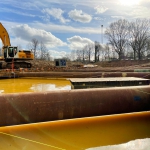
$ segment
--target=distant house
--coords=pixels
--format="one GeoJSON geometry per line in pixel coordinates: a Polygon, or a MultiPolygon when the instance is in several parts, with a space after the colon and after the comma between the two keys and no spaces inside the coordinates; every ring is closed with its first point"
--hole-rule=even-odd
{"type": "Polygon", "coordinates": [[[55,62],[55,66],[58,67],[66,67],[66,60],[64,59],[56,59],[54,60],[55,62]]]}

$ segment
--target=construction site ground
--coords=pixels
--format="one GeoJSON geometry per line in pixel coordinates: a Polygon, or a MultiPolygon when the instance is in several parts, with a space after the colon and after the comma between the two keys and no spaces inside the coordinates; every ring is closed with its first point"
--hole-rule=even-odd
{"type": "Polygon", "coordinates": [[[54,61],[38,60],[33,60],[32,62],[31,60],[32,66],[31,70],[40,71],[74,71],[132,71],[136,69],[150,69],[150,60],[124,60],[108,61],[104,61],[93,63],[87,63],[77,62],[67,61],[67,63],[66,67],[56,67],[54,61]]]}

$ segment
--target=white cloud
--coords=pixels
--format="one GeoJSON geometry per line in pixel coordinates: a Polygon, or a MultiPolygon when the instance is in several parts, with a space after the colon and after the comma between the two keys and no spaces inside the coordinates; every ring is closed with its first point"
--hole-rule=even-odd
{"type": "Polygon", "coordinates": [[[29,27],[27,24],[22,24],[24,25],[18,25],[14,27],[12,27],[12,32],[13,30],[14,34],[17,38],[20,38],[29,42],[34,38],[35,38],[39,41],[40,41],[44,42],[47,46],[52,47],[60,46],[64,46],[68,45],[53,35],[49,32],[47,32],[44,30],[37,29],[29,27]]]}
{"type": "Polygon", "coordinates": [[[113,18],[119,18],[117,19],[122,18],[123,19],[125,17],[121,16],[110,16],[113,18]]]}
{"type": "Polygon", "coordinates": [[[137,6],[133,7],[133,8],[129,15],[134,17],[137,18],[150,18],[149,13],[150,15],[150,9],[146,7],[142,6],[137,6]]]}
{"type": "Polygon", "coordinates": [[[51,56],[51,57],[56,58],[60,58],[65,57],[67,53],[64,51],[50,50],[49,51],[49,52],[51,56]]]}
{"type": "Polygon", "coordinates": [[[101,14],[107,11],[109,9],[103,6],[96,6],[94,9],[96,10],[96,14],[101,14]]]}
{"type": "Polygon", "coordinates": [[[46,24],[45,24],[37,22],[35,23],[33,23],[30,25],[35,26],[36,23],[36,26],[37,28],[46,29],[44,30],[53,32],[62,33],[79,33],[94,34],[100,34],[101,32],[101,26],[99,25],[96,27],[75,27],[63,25],[49,24],[50,23],[46,24]]]}
{"type": "Polygon", "coordinates": [[[119,0],[119,2],[121,5],[128,6],[139,5],[140,0],[119,0]]]}
{"type": "Polygon", "coordinates": [[[83,12],[81,11],[83,10],[79,10],[73,9],[75,10],[72,10],[68,13],[70,18],[76,21],[84,23],[89,23],[92,19],[93,18],[89,15],[83,12]]]}
{"type": "Polygon", "coordinates": [[[79,36],[74,36],[70,38],[67,38],[67,40],[70,44],[69,43],[69,48],[72,50],[78,50],[83,49],[84,46],[88,44],[94,44],[94,42],[87,38],[83,38],[79,36]]]}
{"type": "Polygon", "coordinates": [[[98,17],[94,17],[94,20],[104,21],[106,19],[104,18],[98,17]]]}
{"type": "Polygon", "coordinates": [[[64,17],[61,15],[65,12],[59,8],[53,8],[51,9],[48,8],[44,9],[41,11],[47,15],[53,16],[55,18],[59,20],[60,20],[61,23],[65,23],[71,21],[69,20],[64,18],[64,17]]]}
{"type": "MultiPolygon", "coordinates": [[[[92,7],[100,4],[101,0],[97,1],[99,0],[63,0],[65,1],[59,0],[35,0],[37,1],[33,0],[23,1],[13,0],[13,2],[12,4],[12,0],[6,0],[4,1],[0,1],[0,4],[7,4],[12,5],[18,8],[18,7],[24,9],[32,9],[37,8],[35,9],[42,7],[40,6],[45,7],[50,6],[51,3],[55,3],[55,5],[57,4],[61,5],[59,4],[67,5],[65,4],[70,5],[79,5],[92,7]],[[25,7],[20,7],[23,6],[25,7]]],[[[111,0],[105,0],[107,4],[108,3],[116,3],[111,0]]]]}
{"type": "Polygon", "coordinates": [[[0,11],[1,12],[14,13],[19,15],[31,17],[35,17],[36,15],[31,14],[20,11],[19,11],[15,9],[5,8],[1,8],[0,11]]]}
{"type": "Polygon", "coordinates": [[[13,46],[17,46],[22,49],[28,49],[27,44],[28,46],[28,41],[26,41],[18,37],[16,38],[11,38],[11,45],[13,46]]]}

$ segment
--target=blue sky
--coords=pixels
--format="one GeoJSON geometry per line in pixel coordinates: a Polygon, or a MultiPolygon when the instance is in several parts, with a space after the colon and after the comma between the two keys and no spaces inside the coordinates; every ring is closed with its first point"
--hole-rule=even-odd
{"type": "MultiPolygon", "coordinates": [[[[0,21],[5,27],[10,35],[11,45],[19,45],[24,49],[28,49],[29,42],[35,37],[39,42],[42,41],[50,52],[52,56],[59,57],[64,56],[72,50],[81,49],[85,44],[92,43],[96,41],[102,42],[101,36],[101,32],[103,31],[103,33],[110,23],[119,19],[124,19],[133,20],[137,18],[149,18],[150,12],[150,0],[63,0],[65,1],[59,0],[7,0],[3,1],[0,1],[0,21]],[[102,30],[101,25],[103,25],[103,30],[102,30]]],[[[107,42],[103,35],[103,43],[107,42]]]]}

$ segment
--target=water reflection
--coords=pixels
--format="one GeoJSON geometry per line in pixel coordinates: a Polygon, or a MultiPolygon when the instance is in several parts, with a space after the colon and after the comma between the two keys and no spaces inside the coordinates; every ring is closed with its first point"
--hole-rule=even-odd
{"type": "Polygon", "coordinates": [[[71,90],[71,86],[70,81],[69,81],[65,79],[57,79],[41,78],[21,78],[17,79],[9,79],[1,80],[0,83],[0,93],[12,93],[29,92],[40,92],[56,90],[71,90]]]}
{"type": "Polygon", "coordinates": [[[85,149],[88,150],[149,150],[150,148],[150,138],[145,138],[147,139],[139,139],[128,142],[123,144],[109,146],[105,146],[92,148],[85,149]]]}
{"type": "Polygon", "coordinates": [[[55,85],[56,84],[34,84],[36,85],[32,85],[32,87],[30,89],[35,92],[47,91],[58,90],[71,90],[71,86],[69,85],[60,87],[55,85]]]}
{"type": "Polygon", "coordinates": [[[4,90],[0,90],[0,93],[4,93],[4,90]]]}

